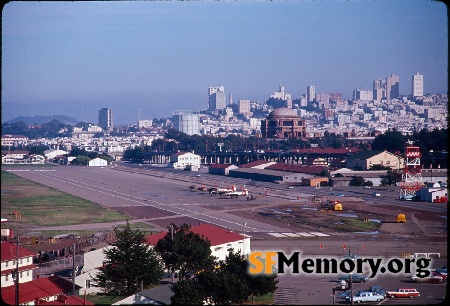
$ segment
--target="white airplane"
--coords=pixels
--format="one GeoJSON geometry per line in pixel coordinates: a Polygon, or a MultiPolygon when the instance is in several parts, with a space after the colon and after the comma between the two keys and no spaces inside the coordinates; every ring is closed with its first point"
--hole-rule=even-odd
{"type": "Polygon", "coordinates": [[[217,194],[222,195],[226,194],[230,192],[236,191],[236,188],[234,184],[232,187],[233,188],[218,188],[214,190],[211,191],[210,194],[217,194]]]}
{"type": "Polygon", "coordinates": [[[244,189],[242,190],[236,191],[238,190],[231,191],[227,193],[224,194],[224,196],[229,196],[231,198],[237,198],[239,196],[248,196],[248,191],[244,186],[244,189]]]}

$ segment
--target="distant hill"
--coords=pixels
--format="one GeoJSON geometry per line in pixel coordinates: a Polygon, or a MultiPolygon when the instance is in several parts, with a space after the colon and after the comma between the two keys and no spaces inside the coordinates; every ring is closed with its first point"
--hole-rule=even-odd
{"type": "Polygon", "coordinates": [[[8,102],[2,101],[2,108],[1,110],[2,122],[9,122],[21,117],[25,118],[39,116],[65,116],[79,119],[77,122],[81,121],[94,124],[98,124],[98,110],[105,107],[113,109],[113,119],[114,125],[132,123],[137,123],[138,119],[138,110],[142,110],[141,119],[151,119],[166,116],[171,116],[171,112],[165,113],[164,112],[156,101],[143,105],[128,103],[121,104],[115,103],[94,102],[84,101],[48,101],[35,104],[21,104],[13,102],[8,102]]]}
{"type": "Polygon", "coordinates": [[[40,115],[42,116],[20,116],[16,118],[7,121],[4,123],[14,123],[22,121],[23,122],[28,125],[40,125],[51,122],[53,120],[57,120],[62,123],[66,124],[75,125],[80,122],[80,121],[72,117],[70,117],[62,115],[58,115],[46,116],[40,115]]]}

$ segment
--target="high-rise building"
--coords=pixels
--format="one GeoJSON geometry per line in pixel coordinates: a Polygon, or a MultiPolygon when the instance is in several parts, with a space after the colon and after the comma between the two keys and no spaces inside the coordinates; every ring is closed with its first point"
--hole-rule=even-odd
{"type": "Polygon", "coordinates": [[[416,72],[416,74],[412,76],[412,96],[415,97],[419,97],[423,96],[424,88],[423,75],[419,74],[419,72],[416,72]]]}
{"type": "Polygon", "coordinates": [[[238,112],[241,114],[245,115],[249,115],[250,113],[250,100],[245,100],[241,99],[239,100],[238,101],[238,112]]]}
{"type": "Polygon", "coordinates": [[[397,98],[400,96],[399,91],[399,76],[392,74],[391,76],[386,78],[386,97],[388,100],[397,98]]]}
{"type": "Polygon", "coordinates": [[[103,108],[99,110],[98,121],[98,126],[99,126],[104,130],[109,130],[113,128],[113,121],[112,110],[108,108],[103,108]]]}
{"type": "Polygon", "coordinates": [[[374,80],[373,85],[373,100],[378,101],[379,101],[384,98],[386,98],[386,80],[378,79],[379,80],[374,80]]]}
{"type": "Polygon", "coordinates": [[[310,103],[314,101],[315,97],[315,86],[311,85],[309,86],[307,86],[307,103],[310,103]]]}
{"type": "Polygon", "coordinates": [[[224,89],[224,85],[219,87],[209,87],[208,93],[209,101],[209,110],[211,111],[224,109],[226,106],[226,98],[224,89]]]}
{"type": "Polygon", "coordinates": [[[369,101],[373,99],[373,92],[369,90],[367,90],[357,89],[353,91],[353,100],[356,100],[369,101]]]}
{"type": "Polygon", "coordinates": [[[177,110],[179,111],[174,111],[173,114],[172,121],[174,125],[174,128],[179,131],[185,133],[189,135],[199,134],[199,115],[195,114],[191,111],[183,111],[177,110]]]}

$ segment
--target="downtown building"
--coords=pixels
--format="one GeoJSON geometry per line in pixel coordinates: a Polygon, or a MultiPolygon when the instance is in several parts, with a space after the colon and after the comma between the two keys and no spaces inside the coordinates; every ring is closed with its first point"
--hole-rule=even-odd
{"type": "Polygon", "coordinates": [[[209,111],[223,110],[227,106],[226,103],[226,97],[224,89],[224,85],[219,87],[209,87],[208,90],[209,107],[209,111]]]}
{"type": "Polygon", "coordinates": [[[423,75],[419,74],[419,72],[415,72],[417,73],[412,76],[412,96],[415,97],[422,97],[424,92],[424,82],[423,75]]]}
{"type": "Polygon", "coordinates": [[[112,109],[108,108],[103,108],[99,110],[98,117],[98,126],[102,128],[103,130],[107,131],[112,129],[113,127],[113,120],[112,109]]]}

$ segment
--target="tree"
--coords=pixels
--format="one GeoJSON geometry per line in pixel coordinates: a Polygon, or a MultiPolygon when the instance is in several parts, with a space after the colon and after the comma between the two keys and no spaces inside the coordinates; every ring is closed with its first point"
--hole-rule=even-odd
{"type": "Polygon", "coordinates": [[[391,169],[387,171],[386,182],[387,185],[394,185],[398,182],[402,181],[402,175],[400,171],[391,169]]]}
{"type": "Polygon", "coordinates": [[[234,253],[233,250],[229,250],[229,253],[224,262],[221,262],[220,269],[234,275],[238,275],[238,279],[244,279],[248,289],[247,296],[252,295],[252,302],[254,302],[254,297],[263,295],[269,293],[274,292],[277,288],[276,284],[278,283],[277,277],[275,274],[271,275],[261,274],[263,275],[252,275],[248,273],[249,265],[249,261],[245,259],[244,255],[238,253],[234,253]]]}
{"type": "Polygon", "coordinates": [[[202,270],[209,270],[213,268],[215,259],[211,254],[211,244],[209,240],[191,231],[189,224],[184,224],[178,227],[172,222],[167,235],[158,241],[155,247],[155,249],[160,255],[167,268],[173,273],[177,270],[179,270],[179,279],[182,281],[187,273],[196,273],[202,270]]]}
{"type": "Polygon", "coordinates": [[[362,176],[355,176],[350,182],[352,186],[362,186],[364,184],[365,180],[362,176]]]}
{"type": "Polygon", "coordinates": [[[171,305],[202,305],[204,300],[204,295],[201,287],[196,279],[185,279],[178,282],[174,284],[173,290],[174,294],[171,298],[171,305]]]}
{"type": "Polygon", "coordinates": [[[227,304],[243,304],[251,294],[254,303],[254,297],[263,295],[275,291],[277,282],[275,274],[271,275],[251,275],[248,273],[249,263],[240,252],[234,253],[231,248],[225,260],[219,262],[218,268],[201,272],[196,277],[204,295],[204,300],[209,301],[214,304],[222,305],[227,304]]]}
{"type": "Polygon", "coordinates": [[[94,282],[94,286],[102,288],[104,295],[111,295],[128,296],[138,291],[142,284],[145,287],[156,284],[162,279],[163,273],[163,269],[160,260],[155,252],[147,243],[143,231],[131,229],[128,221],[123,231],[115,227],[114,231],[116,238],[116,242],[110,244],[112,247],[103,251],[106,257],[105,263],[99,268],[100,272],[93,278],[94,282]]]}

